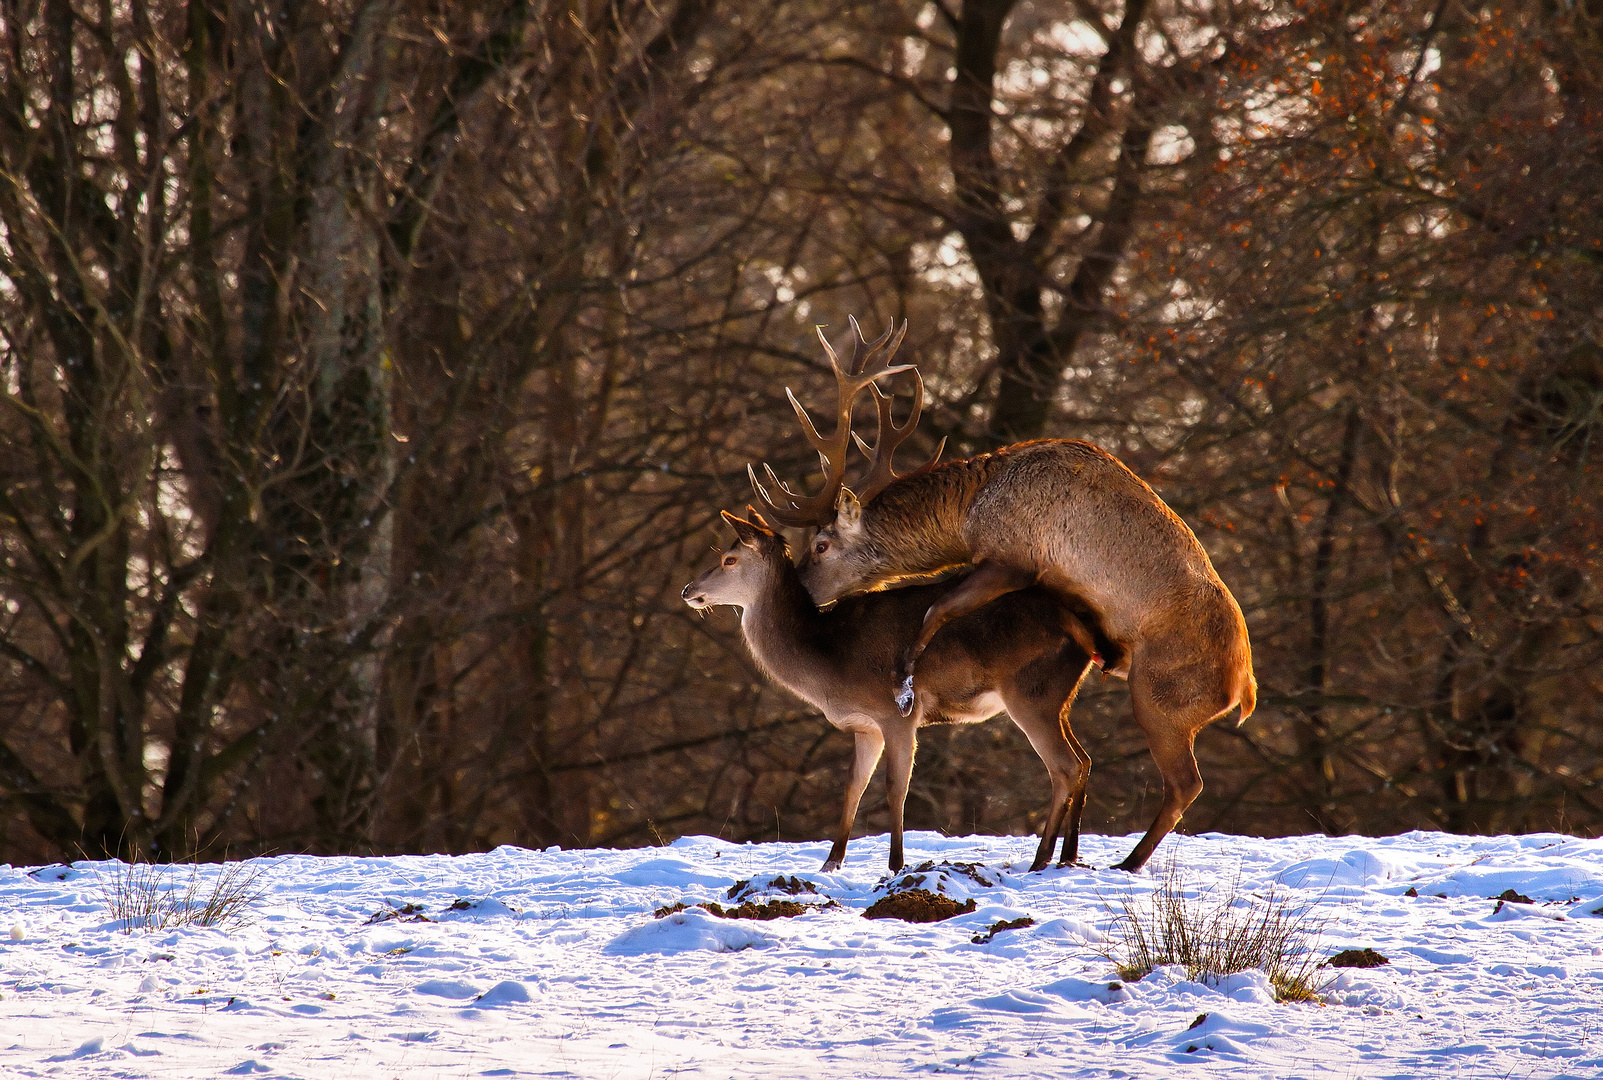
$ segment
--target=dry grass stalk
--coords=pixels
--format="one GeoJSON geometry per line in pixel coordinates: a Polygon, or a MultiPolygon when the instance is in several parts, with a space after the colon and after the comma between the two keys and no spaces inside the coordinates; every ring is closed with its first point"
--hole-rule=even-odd
{"type": "Polygon", "coordinates": [[[1127,892],[1114,919],[1115,937],[1105,956],[1115,963],[1122,978],[1135,982],[1160,966],[1180,965],[1189,979],[1208,983],[1231,974],[1256,969],[1265,972],[1280,1002],[1321,1001],[1321,987],[1316,972],[1319,962],[1316,946],[1324,922],[1312,917],[1312,902],[1300,902],[1277,892],[1273,885],[1261,899],[1241,894],[1239,876],[1221,889],[1194,890],[1188,896],[1183,873],[1172,858],[1152,894],[1144,901],[1127,892]]]}
{"type": "Polygon", "coordinates": [[[154,864],[136,856],[133,862],[125,864],[102,880],[102,891],[113,918],[120,922],[124,934],[137,929],[160,930],[181,926],[230,926],[245,923],[247,909],[264,895],[259,882],[266,868],[258,862],[222,862],[209,885],[202,879],[200,862],[154,864]]]}

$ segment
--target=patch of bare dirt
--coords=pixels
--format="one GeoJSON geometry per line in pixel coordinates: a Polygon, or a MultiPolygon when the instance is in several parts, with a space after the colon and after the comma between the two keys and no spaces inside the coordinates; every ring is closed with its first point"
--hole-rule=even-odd
{"type": "Polygon", "coordinates": [[[1511,887],[1498,896],[1489,898],[1499,901],[1493,910],[1493,914],[1498,914],[1506,904],[1534,904],[1533,900],[1529,897],[1519,893],[1511,887]]]}
{"type": "MultiPolygon", "coordinates": [[[[720,918],[735,919],[769,920],[799,916],[809,911],[840,907],[834,900],[824,904],[806,904],[785,900],[773,900],[760,904],[749,900],[735,907],[726,908],[716,902],[705,902],[695,905],[720,918]]],[[[676,904],[657,909],[653,915],[660,919],[687,909],[689,905],[681,901],[676,904]]]]}
{"type": "Polygon", "coordinates": [[[726,898],[733,900],[765,889],[793,896],[808,894],[818,895],[814,883],[792,875],[788,877],[781,876],[774,878],[765,886],[758,886],[750,879],[738,881],[726,891],[726,898]]]}
{"type": "Polygon", "coordinates": [[[964,877],[978,886],[989,888],[999,884],[999,877],[982,864],[976,863],[927,860],[919,865],[904,871],[891,887],[898,889],[919,888],[930,874],[939,878],[964,877]]]}
{"type": "Polygon", "coordinates": [[[951,898],[918,888],[888,894],[863,912],[863,917],[873,919],[893,918],[913,923],[928,923],[942,921],[958,915],[973,912],[977,905],[972,898],[961,905],[951,898]]]}
{"type": "Polygon", "coordinates": [[[414,922],[436,922],[424,913],[424,909],[420,904],[408,903],[396,908],[388,908],[380,910],[367,919],[363,925],[373,925],[389,921],[414,922]]]}

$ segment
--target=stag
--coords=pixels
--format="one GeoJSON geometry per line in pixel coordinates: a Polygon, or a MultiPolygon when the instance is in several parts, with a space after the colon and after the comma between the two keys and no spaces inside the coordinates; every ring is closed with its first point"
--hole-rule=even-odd
{"type": "Polygon", "coordinates": [[[1065,836],[1061,864],[1075,864],[1090,761],[1068,724],[1069,711],[1090,658],[1078,641],[1085,629],[1044,589],[1025,589],[951,623],[929,642],[917,707],[906,716],[893,704],[893,661],[918,635],[926,610],[959,584],[946,581],[845,598],[828,611],[819,611],[804,589],[784,540],[754,510],[750,521],[723,513],[738,537],[716,564],[684,589],[681,596],[695,609],[727,605],[741,608],[741,631],[752,656],[771,678],[821,711],[833,726],[855,735],[855,757],[837,833],[822,871],[840,868],[862,795],[883,752],[887,760],[887,795],[892,824],[889,866],[893,872],[903,867],[903,811],[915,754],[917,729],[931,724],[981,722],[1005,709],[1045,763],[1051,782],[1051,801],[1031,870],[1043,869],[1050,860],[1056,836],[1065,836]]]}
{"type": "MultiPolygon", "coordinates": [[[[874,387],[882,428],[874,448],[858,443],[873,463],[857,494],[844,485],[844,454],[822,454],[823,489],[803,499],[765,467],[774,497],[748,469],[754,488],[774,519],[786,526],[817,528],[797,569],[813,601],[825,605],[855,591],[881,589],[969,564],[974,571],[930,605],[919,633],[897,659],[898,707],[907,712],[916,704],[914,669],[944,626],[1014,591],[1045,586],[1078,613],[1095,641],[1096,660],[1108,674],[1129,678],[1134,715],[1164,783],[1163,800],[1150,828],[1118,868],[1136,872],[1200,794],[1203,785],[1193,749],[1197,732],[1239,706],[1241,722],[1255,709],[1256,687],[1246,626],[1239,607],[1191,530],[1150,488],[1109,452],[1086,441],[1046,438],[897,475],[891,459],[919,415],[897,427],[890,423],[890,399],[874,387]]],[[[849,424],[853,401],[838,402],[839,415],[849,424]]],[[[817,446],[816,432],[798,403],[804,429],[817,446]]],[[[914,403],[923,403],[919,380],[914,403]]]]}

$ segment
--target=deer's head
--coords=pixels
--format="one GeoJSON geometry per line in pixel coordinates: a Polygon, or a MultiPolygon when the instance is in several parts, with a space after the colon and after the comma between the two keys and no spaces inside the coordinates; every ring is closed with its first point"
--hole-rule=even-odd
{"type": "Polygon", "coordinates": [[[736,532],[736,541],[722,552],[717,563],[684,588],[682,597],[690,606],[699,610],[722,605],[748,608],[774,586],[776,579],[790,567],[790,561],[786,543],[759,514],[750,509],[753,520],[749,521],[722,511],[722,516],[736,532]]]}
{"type": "Polygon", "coordinates": [[[811,539],[797,566],[802,582],[815,604],[827,604],[849,593],[875,586],[883,562],[863,526],[861,502],[851,490],[843,487],[838,494],[834,519],[819,529],[811,539]]]}

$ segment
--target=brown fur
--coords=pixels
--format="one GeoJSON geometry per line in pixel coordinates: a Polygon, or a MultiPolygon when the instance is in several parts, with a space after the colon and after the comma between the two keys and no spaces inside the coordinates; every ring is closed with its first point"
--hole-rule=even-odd
{"type": "Polygon", "coordinates": [[[1138,870],[1202,789],[1192,747],[1197,731],[1239,706],[1243,721],[1255,708],[1256,689],[1245,619],[1193,533],[1148,486],[1113,456],[1090,442],[1042,439],[921,471],[893,483],[866,505],[842,489],[835,522],[816,534],[798,569],[815,601],[825,604],[851,592],[880,588],[968,562],[977,571],[932,605],[918,641],[904,655],[899,670],[910,678],[926,645],[946,622],[1006,593],[1037,582],[1053,591],[1085,620],[1108,673],[1129,676],[1136,718],[1164,780],[1165,798],[1153,825],[1121,866],[1138,870]]]}
{"type": "Polygon", "coordinates": [[[764,526],[725,515],[740,538],[682,594],[694,607],[730,604],[742,607],[742,632],[755,659],[773,679],[821,710],[832,725],[855,734],[857,753],[838,832],[824,870],[840,866],[859,803],[882,751],[886,752],[892,829],[890,868],[901,869],[903,809],[919,727],[938,723],[983,721],[1005,708],[1044,760],[1052,782],[1052,800],[1032,870],[1047,865],[1058,833],[1065,835],[1063,861],[1075,862],[1090,761],[1068,726],[1069,710],[1090,658],[1077,641],[1087,633],[1044,589],[1026,589],[953,622],[930,640],[918,706],[910,716],[901,716],[893,702],[895,661],[915,642],[929,606],[959,586],[961,578],[850,597],[820,612],[805,592],[780,538],[764,526]]]}

